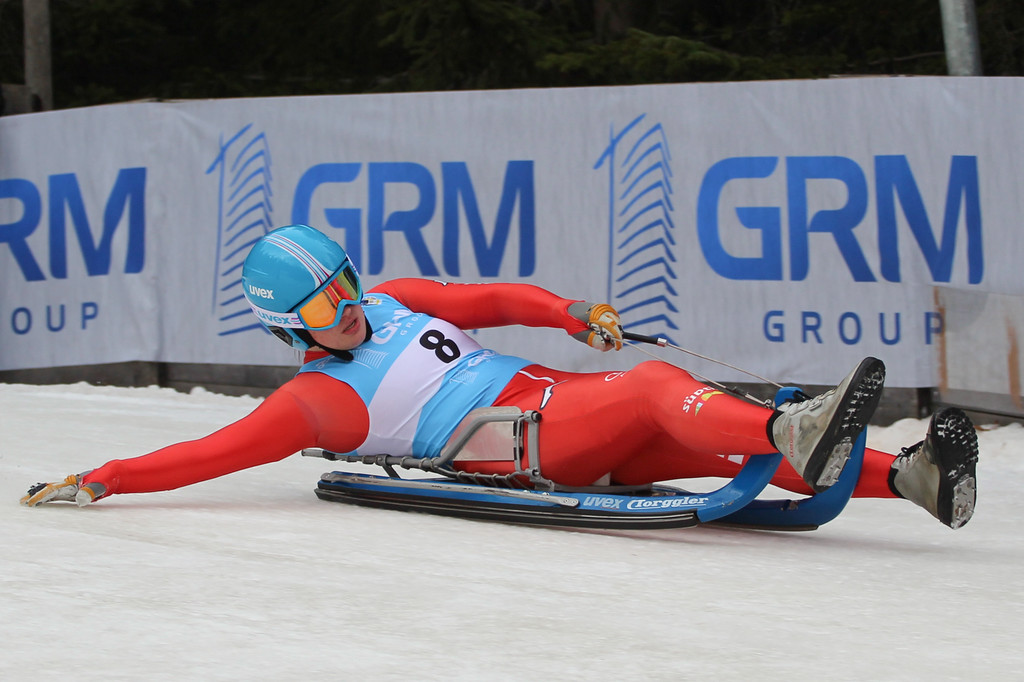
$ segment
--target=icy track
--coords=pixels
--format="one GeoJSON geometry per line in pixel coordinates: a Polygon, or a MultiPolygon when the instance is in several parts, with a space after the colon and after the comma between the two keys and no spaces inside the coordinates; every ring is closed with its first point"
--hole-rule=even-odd
{"type": "MultiPolygon", "coordinates": [[[[978,509],[971,523],[954,533],[905,500],[853,500],[840,518],[811,533],[777,533],[703,528],[649,532],[580,532],[511,526],[354,507],[317,500],[311,490],[330,462],[298,457],[173,492],[112,497],[83,510],[69,504],[27,509],[17,503],[28,486],[206,434],[252,410],[258,400],[170,390],[0,384],[0,531],[5,549],[0,565],[0,679],[213,680],[818,680],[1024,680],[1024,547],[1019,489],[1024,471],[1024,429],[1019,424],[982,430],[978,509]]],[[[926,422],[907,420],[869,433],[869,445],[891,451],[922,438],[926,422]]]]}

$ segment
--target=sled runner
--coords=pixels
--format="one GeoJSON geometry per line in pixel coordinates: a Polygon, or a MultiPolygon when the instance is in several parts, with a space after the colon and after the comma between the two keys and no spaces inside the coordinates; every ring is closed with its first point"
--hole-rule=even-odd
{"type": "MultiPolygon", "coordinates": [[[[812,530],[838,516],[851,496],[863,461],[865,434],[861,434],[837,483],[824,492],[802,499],[758,499],[784,457],[778,453],[751,456],[736,476],[719,489],[702,493],[664,484],[636,486],[596,485],[584,488],[562,487],[543,476],[543,456],[539,447],[540,413],[511,407],[490,407],[474,410],[463,421],[439,456],[427,459],[383,454],[368,456],[335,453],[318,449],[305,449],[302,455],[382,467],[387,475],[335,471],[323,474],[315,491],[320,499],[373,507],[523,524],[610,529],[652,529],[679,528],[711,523],[773,530],[812,530]],[[462,471],[458,464],[472,461],[511,461],[515,471],[510,474],[479,474],[462,471]],[[401,478],[396,468],[429,473],[429,478],[401,478]],[[524,464],[525,446],[531,454],[529,466],[524,464]]],[[[798,389],[784,387],[776,396],[777,402],[791,398],[798,389]]]]}

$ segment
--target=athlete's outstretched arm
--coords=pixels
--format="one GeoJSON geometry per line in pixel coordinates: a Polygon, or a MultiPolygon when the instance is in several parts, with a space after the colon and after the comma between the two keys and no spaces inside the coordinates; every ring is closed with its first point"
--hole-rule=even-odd
{"type": "Polygon", "coordinates": [[[353,450],[366,439],[368,418],[364,404],[349,386],[320,373],[303,373],[294,378],[273,393],[250,414],[204,438],[175,444],[135,458],[111,461],[78,477],[71,476],[62,484],[50,484],[51,491],[42,488],[23,499],[23,503],[33,506],[46,501],[75,499],[79,489],[93,497],[87,498],[77,495],[80,504],[112,494],[149,492],[169,490],[222,476],[240,470],[280,460],[306,447],[317,445],[341,452],[353,450]]]}
{"type": "Polygon", "coordinates": [[[561,328],[571,335],[587,330],[587,325],[568,312],[569,305],[579,301],[564,298],[534,285],[514,283],[457,284],[421,279],[406,278],[388,281],[372,289],[370,293],[380,293],[392,296],[410,309],[444,319],[463,329],[475,329],[518,324],[523,326],[561,328]]]}

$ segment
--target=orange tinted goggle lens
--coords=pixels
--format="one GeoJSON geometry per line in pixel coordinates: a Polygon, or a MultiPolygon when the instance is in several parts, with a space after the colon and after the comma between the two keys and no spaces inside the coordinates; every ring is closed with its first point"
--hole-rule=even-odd
{"type": "Polygon", "coordinates": [[[321,291],[299,308],[298,314],[307,328],[314,329],[328,328],[336,324],[340,316],[340,310],[346,305],[358,303],[362,296],[353,272],[353,277],[346,276],[349,268],[343,268],[333,280],[321,291]]]}

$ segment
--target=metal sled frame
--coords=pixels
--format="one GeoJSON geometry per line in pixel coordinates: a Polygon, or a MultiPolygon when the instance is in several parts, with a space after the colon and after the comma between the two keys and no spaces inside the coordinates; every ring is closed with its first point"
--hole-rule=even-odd
{"type": "MultiPolygon", "coordinates": [[[[583,488],[560,486],[543,475],[539,443],[540,413],[511,407],[491,407],[474,410],[460,425],[439,456],[430,458],[389,455],[351,455],[316,449],[303,450],[303,455],[383,467],[388,476],[338,471],[323,474],[315,492],[320,499],[374,507],[525,524],[594,528],[640,529],[677,528],[711,523],[751,528],[785,530],[811,530],[835,518],[845,506],[858,479],[863,458],[865,434],[861,434],[837,483],[823,493],[802,499],[758,499],[784,457],[778,453],[751,456],[736,476],[716,491],[697,493],[664,484],[629,486],[596,485],[583,488]],[[501,461],[513,463],[512,474],[486,474],[463,471],[455,463],[467,461],[501,461]],[[434,474],[432,478],[401,478],[395,467],[434,474]],[[526,463],[524,444],[531,456],[526,463]]],[[[785,387],[776,395],[777,403],[789,399],[798,389],[785,387]]]]}

